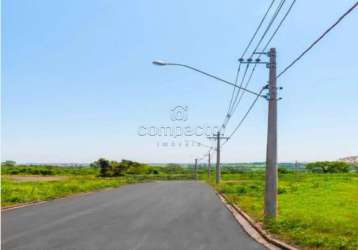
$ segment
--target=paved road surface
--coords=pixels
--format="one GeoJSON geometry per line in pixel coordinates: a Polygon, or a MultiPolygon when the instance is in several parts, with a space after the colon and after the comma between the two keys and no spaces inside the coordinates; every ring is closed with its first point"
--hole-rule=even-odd
{"type": "Polygon", "coordinates": [[[61,249],[72,250],[159,250],[163,249],[178,250],[229,250],[236,249],[247,250],[264,248],[249,237],[224,206],[210,187],[203,183],[186,181],[176,181],[174,182],[165,182],[149,183],[125,186],[111,191],[53,201],[44,204],[7,211],[2,213],[2,250],[8,250],[12,249],[35,250],[61,249]]]}

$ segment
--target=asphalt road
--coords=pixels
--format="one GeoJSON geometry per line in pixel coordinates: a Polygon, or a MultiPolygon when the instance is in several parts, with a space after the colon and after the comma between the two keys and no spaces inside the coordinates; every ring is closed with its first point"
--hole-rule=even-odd
{"type": "Polygon", "coordinates": [[[161,182],[130,185],[109,191],[88,195],[57,200],[33,206],[2,212],[2,250],[14,249],[33,250],[63,249],[70,250],[159,250],[163,249],[178,250],[190,249],[195,250],[206,249],[211,250],[238,250],[265,249],[246,234],[209,186],[203,183],[186,181],[176,181],[174,182],[161,182]]]}

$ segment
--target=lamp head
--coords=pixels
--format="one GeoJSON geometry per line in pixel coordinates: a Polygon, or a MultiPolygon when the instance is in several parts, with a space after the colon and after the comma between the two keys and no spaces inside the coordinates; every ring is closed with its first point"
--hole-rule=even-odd
{"type": "Polygon", "coordinates": [[[159,60],[154,60],[152,63],[155,65],[159,66],[163,66],[167,65],[167,63],[163,61],[159,60]]]}

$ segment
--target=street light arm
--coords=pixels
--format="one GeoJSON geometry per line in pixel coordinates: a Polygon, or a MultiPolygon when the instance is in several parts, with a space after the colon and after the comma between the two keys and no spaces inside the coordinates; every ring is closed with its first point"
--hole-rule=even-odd
{"type": "Polygon", "coordinates": [[[260,94],[250,90],[243,87],[241,87],[233,83],[223,79],[219,77],[203,71],[194,67],[188,65],[176,63],[164,63],[160,65],[178,66],[184,67],[192,70],[207,76],[213,78],[217,80],[225,83],[236,88],[238,88],[251,94],[262,97],[264,96],[260,94]]]}

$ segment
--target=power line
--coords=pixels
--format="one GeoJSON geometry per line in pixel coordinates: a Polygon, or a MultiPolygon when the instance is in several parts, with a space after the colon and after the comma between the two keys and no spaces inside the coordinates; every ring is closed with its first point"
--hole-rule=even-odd
{"type": "Polygon", "coordinates": [[[293,0],[293,1],[290,6],[281,20],[279,24],[276,28],[274,32],[271,36],[270,38],[264,47],[265,48],[261,51],[263,52],[265,51],[277,33],[281,27],[284,22],[291,11],[293,7],[296,2],[296,0],[293,0]]]}
{"type": "Polygon", "coordinates": [[[200,142],[193,140],[192,141],[197,143],[201,145],[202,146],[209,148],[209,149],[208,153],[206,153],[197,158],[199,162],[200,161],[204,159],[210,154],[217,149],[213,146],[206,145],[200,142]]]}
{"type": "MultiPolygon", "coordinates": [[[[252,43],[256,37],[266,18],[271,9],[274,4],[276,0],[272,0],[271,4],[270,4],[256,29],[249,42],[242,54],[240,58],[244,57],[250,47],[252,43]]],[[[236,88],[234,88],[232,92],[232,93],[229,105],[228,110],[225,117],[224,121],[222,125],[222,128],[225,128],[225,123],[228,122],[230,115],[229,115],[231,108],[232,110],[232,105],[235,94],[236,93],[236,88]]],[[[235,78],[235,84],[237,85],[241,67],[241,63],[240,63],[237,70],[235,78]]],[[[237,90],[239,93],[240,91],[240,89],[237,90]]]]}
{"type": "MultiPolygon", "coordinates": [[[[222,146],[226,144],[232,137],[237,131],[241,126],[246,119],[249,114],[250,113],[257,102],[258,101],[258,97],[256,97],[251,104],[249,108],[238,124],[230,135],[227,139],[222,145],[222,146]]],[[[259,93],[261,94],[266,88],[266,86],[262,88],[259,93]]]]}
{"type": "Polygon", "coordinates": [[[249,42],[243,53],[242,52],[241,58],[244,57],[248,50],[255,38],[258,32],[265,20],[275,1],[276,0],[273,0],[269,6],[266,12],[260,22],[249,42]]]}
{"type": "MultiPolygon", "coordinates": [[[[250,64],[247,64],[244,75],[243,76],[239,86],[240,86],[239,90],[237,91],[233,102],[231,100],[231,108],[229,108],[229,112],[227,113],[223,123],[221,127],[221,129],[226,127],[231,118],[237,109],[238,106],[242,98],[243,94],[242,92],[240,96],[240,90],[246,78],[246,77],[250,64]]],[[[280,12],[286,0],[281,0],[269,22],[267,26],[255,48],[251,54],[250,57],[251,58],[257,50],[266,36],[280,12]]],[[[255,64],[252,71],[251,72],[249,79],[244,86],[248,86],[249,82],[250,82],[257,65],[255,64]]],[[[269,5],[269,10],[265,13],[264,17],[265,19],[267,15],[272,6],[273,5],[269,5]]],[[[264,21],[260,22],[260,28],[263,22],[264,21]]],[[[233,96],[235,92],[236,87],[233,91],[233,96]]],[[[277,33],[278,28],[274,31],[277,33]]],[[[284,18],[288,15],[287,13],[284,18]]],[[[281,20],[281,24],[283,23],[281,20]]],[[[273,38],[272,36],[270,39],[273,38]]],[[[291,7],[289,10],[290,11],[291,7]]]]}
{"type": "MultiPolygon", "coordinates": [[[[228,110],[226,113],[229,114],[231,107],[234,96],[236,91],[236,87],[234,88],[233,89],[229,105],[228,110]]],[[[240,63],[237,70],[235,78],[235,85],[237,85],[238,81],[238,79],[241,67],[241,63],[240,63]]],[[[225,119],[223,123],[224,124],[226,119],[227,119],[228,116],[226,114],[225,119]]]]}
{"type": "MultiPolygon", "coordinates": [[[[281,27],[284,22],[291,11],[293,7],[296,2],[296,0],[293,0],[293,1],[278,25],[268,41],[264,47],[261,52],[262,53],[265,51],[281,27]]],[[[245,85],[243,86],[246,88],[247,88],[253,76],[254,71],[256,70],[257,64],[255,64],[245,85]]],[[[234,113],[238,106],[244,94],[244,92],[241,92],[240,98],[238,100],[234,109],[232,113],[234,113]]],[[[259,54],[258,58],[260,58],[262,54],[259,54]]]]}
{"type": "Polygon", "coordinates": [[[272,25],[277,17],[283,6],[286,0],[281,0],[281,1],[278,6],[274,14],[265,30],[260,39],[251,56],[257,51],[263,40],[267,34],[272,25]]]}
{"type": "MultiPolygon", "coordinates": [[[[235,106],[232,111],[232,116],[235,113],[241,101],[244,94],[244,92],[241,92],[241,94],[238,100],[235,105],[235,106]]],[[[257,64],[255,64],[254,67],[253,67],[249,77],[247,81],[246,82],[245,86],[249,86],[248,85],[252,78],[254,73],[257,66],[257,64]]]]}
{"type": "Polygon", "coordinates": [[[213,149],[209,150],[209,152],[204,154],[204,155],[199,156],[201,157],[195,158],[199,161],[201,161],[205,159],[208,155],[212,153],[213,149]]]}
{"type": "MultiPolygon", "coordinates": [[[[225,129],[227,124],[231,118],[231,115],[233,107],[234,107],[237,100],[238,96],[240,92],[239,90],[241,89],[244,81],[246,77],[249,68],[249,64],[247,64],[245,70],[244,74],[240,82],[239,89],[236,93],[235,97],[233,102],[231,102],[231,106],[230,106],[228,111],[225,117],[225,119],[220,129],[221,132],[221,129],[225,129]]],[[[233,96],[235,92],[235,88],[233,94],[233,96]]]]}
{"type": "MultiPolygon", "coordinates": [[[[263,53],[267,48],[275,36],[278,32],[284,22],[291,11],[293,7],[296,2],[296,0],[293,0],[293,1],[289,7],[285,14],[278,25],[268,41],[264,47],[261,53],[263,53]]],[[[247,88],[252,78],[257,66],[257,64],[255,64],[245,85],[243,86],[246,88],[247,88]]],[[[230,117],[234,114],[240,103],[244,94],[244,92],[241,92],[241,94],[235,106],[232,110],[230,117]]],[[[283,7],[280,5],[279,5],[278,10],[283,7]]],[[[260,58],[262,54],[259,54],[258,58],[260,58]]],[[[276,17],[273,17],[273,21],[277,16],[276,14],[276,17]]],[[[282,0],[280,4],[283,4],[282,0]]]]}
{"type": "MultiPolygon", "coordinates": [[[[272,17],[267,26],[263,34],[262,34],[260,39],[252,53],[251,52],[250,58],[252,58],[252,57],[257,50],[258,48],[261,44],[263,40],[272,26],[272,25],[276,19],[284,4],[286,0],[281,0],[281,1],[278,6],[272,17]]],[[[244,76],[240,85],[241,87],[245,78],[245,76],[244,76]]],[[[237,95],[235,99],[234,104],[237,100],[237,98],[239,93],[237,93],[237,95]]],[[[232,116],[232,112],[231,112],[230,117],[232,116]]],[[[248,65],[250,65],[249,63],[248,65]]],[[[247,73],[246,71],[245,73],[247,73]]],[[[230,110],[232,111],[232,109],[230,110]]],[[[271,6],[270,7],[271,9],[271,6]]],[[[253,72],[252,73],[253,75],[253,72]]]]}
{"type": "MultiPolygon", "coordinates": [[[[242,88],[243,82],[244,82],[249,68],[249,64],[247,64],[245,69],[244,74],[242,77],[241,81],[240,82],[240,88],[242,88]]],[[[240,92],[241,91],[237,91],[236,95],[232,104],[231,108],[229,112],[229,113],[231,117],[232,109],[234,106],[237,100],[238,96],[240,92]]]]}
{"type": "Polygon", "coordinates": [[[281,72],[278,74],[277,78],[278,78],[284,74],[286,72],[293,66],[307,53],[318,43],[332,30],[348,15],[357,7],[358,3],[357,1],[353,6],[349,9],[332,25],[317,39],[305,50],[295,59],[281,72]]]}

